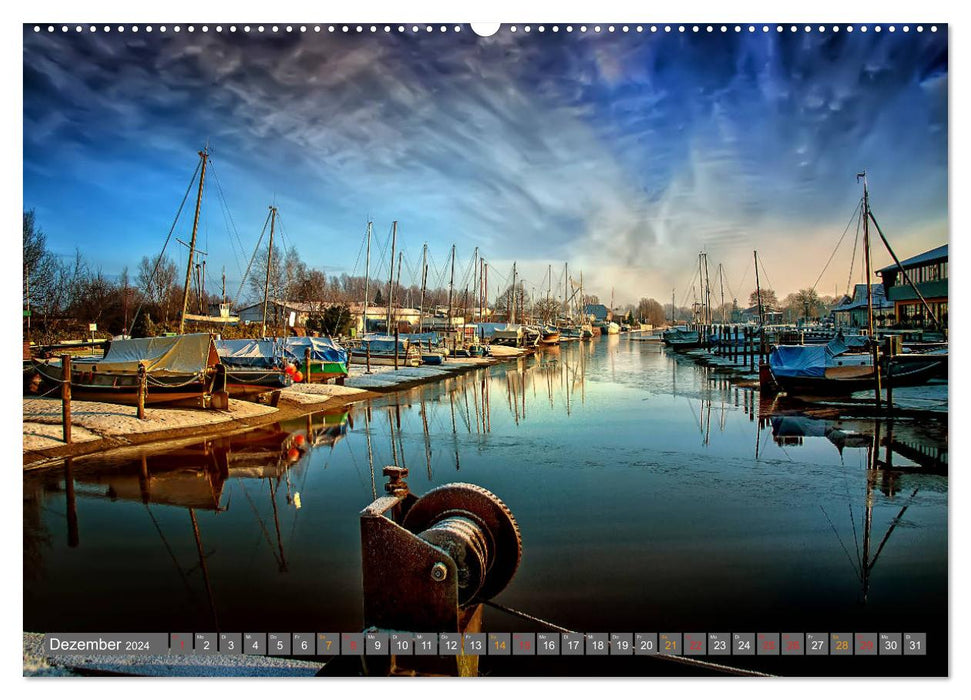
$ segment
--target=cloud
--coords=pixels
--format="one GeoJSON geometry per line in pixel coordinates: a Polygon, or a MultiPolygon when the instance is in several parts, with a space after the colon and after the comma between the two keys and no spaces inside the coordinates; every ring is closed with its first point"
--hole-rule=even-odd
{"type": "Polygon", "coordinates": [[[341,245],[307,246],[304,257],[312,264],[351,270],[368,213],[382,231],[393,217],[401,221],[402,244],[413,259],[426,239],[442,258],[453,241],[466,256],[476,244],[499,271],[516,259],[531,281],[566,259],[604,299],[612,285],[620,302],[651,295],[668,299],[671,286],[682,285],[702,248],[738,276],[755,247],[775,252],[807,245],[806,260],[777,256],[779,277],[794,287],[811,285],[828,256],[816,249],[830,234],[834,243],[859,195],[852,177],[859,167],[870,167],[892,220],[906,230],[939,230],[946,217],[946,36],[687,36],[513,35],[504,31],[486,40],[464,33],[350,35],[130,34],[34,35],[24,36],[25,199],[46,213],[51,240],[97,242],[118,234],[117,224],[82,223],[58,212],[58,200],[111,201],[112,209],[143,230],[117,249],[117,255],[151,254],[184,189],[196,149],[210,138],[213,160],[235,218],[253,241],[271,197],[282,206],[293,238],[337,240],[341,245]],[[907,202],[915,169],[921,174],[917,201],[907,202]],[[141,205],[134,213],[118,193],[141,205]]]}

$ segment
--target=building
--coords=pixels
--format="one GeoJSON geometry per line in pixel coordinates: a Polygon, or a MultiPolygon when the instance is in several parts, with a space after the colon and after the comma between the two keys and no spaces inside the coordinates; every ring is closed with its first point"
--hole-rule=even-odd
{"type": "MultiPolygon", "coordinates": [[[[323,302],[299,302],[271,299],[267,303],[267,324],[275,326],[285,325],[290,326],[305,326],[311,314],[318,314],[329,305],[323,302]],[[293,320],[291,324],[291,314],[293,314],[293,320]]],[[[259,302],[239,309],[238,316],[241,323],[262,323],[263,317],[263,303],[259,302]]]]}
{"type": "Polygon", "coordinates": [[[584,308],[584,313],[587,318],[591,318],[595,322],[609,322],[613,320],[613,313],[606,305],[600,304],[587,304],[584,308]]]}
{"type": "MultiPolygon", "coordinates": [[[[742,323],[751,324],[758,324],[760,320],[759,308],[757,304],[739,311],[738,316],[742,323]]],[[[764,305],[762,312],[766,325],[772,325],[781,323],[783,314],[782,311],[764,305]]],[[[733,321],[735,317],[735,312],[733,312],[733,321]]]]}
{"type": "MultiPolygon", "coordinates": [[[[829,311],[835,328],[867,328],[869,324],[866,283],[855,284],[852,297],[848,295],[844,295],[837,305],[829,311]]],[[[882,284],[871,284],[871,292],[873,304],[874,320],[875,327],[885,327],[894,324],[894,304],[887,299],[882,284]]]]}
{"type": "MultiPolygon", "coordinates": [[[[901,261],[901,266],[924,298],[944,329],[948,328],[948,244],[939,247],[901,261]]],[[[877,270],[882,279],[888,301],[893,304],[896,328],[930,328],[934,326],[933,320],[929,317],[915,290],[906,279],[896,264],[877,270]]]]}

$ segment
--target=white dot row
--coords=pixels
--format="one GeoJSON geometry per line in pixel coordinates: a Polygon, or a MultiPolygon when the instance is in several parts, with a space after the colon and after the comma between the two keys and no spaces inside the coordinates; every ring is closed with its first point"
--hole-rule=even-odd
{"type": "MultiPolygon", "coordinates": [[[[158,31],[164,33],[170,30],[178,34],[183,30],[192,33],[198,30],[205,33],[212,30],[218,33],[226,31],[233,33],[238,31],[264,33],[322,32],[363,33],[391,32],[404,33],[408,32],[417,33],[423,30],[431,34],[436,26],[428,25],[367,26],[361,25],[240,25],[212,25],[184,25],[161,26],[140,25],[105,25],[101,27],[94,25],[86,25],[89,32],[149,32],[158,31]]],[[[570,33],[575,31],[600,33],[605,29],[609,34],[618,31],[623,33],[664,32],[694,33],[719,31],[725,33],[732,31],[739,33],[746,31],[752,33],[759,31],[766,33],[772,31],[770,25],[702,25],[632,25],[594,25],[590,28],[586,25],[545,26],[541,25],[535,27],[538,33],[563,31],[570,33]]],[[[831,31],[835,33],[842,31],[852,33],[855,29],[864,33],[871,30],[878,33],[885,29],[879,25],[845,25],[791,26],[774,25],[775,31],[781,33],[787,29],[791,32],[831,31]]],[[[59,29],[63,33],[68,33],[73,27],[67,25],[34,26],[34,33],[45,31],[52,33],[59,29]]],[[[521,31],[529,34],[535,28],[530,25],[512,25],[502,28],[512,33],[521,31]]],[[[460,25],[451,26],[441,25],[437,27],[442,34],[449,31],[462,32],[460,25]]],[[[906,33],[911,31],[911,25],[902,25],[899,30],[906,33]]],[[[81,25],[73,25],[74,31],[80,33],[86,28],[81,25]]],[[[924,25],[917,25],[913,28],[919,33],[925,30],[924,25]]],[[[885,28],[892,33],[898,30],[894,24],[885,28]]],[[[929,31],[937,33],[938,27],[931,24],[929,31]]]]}

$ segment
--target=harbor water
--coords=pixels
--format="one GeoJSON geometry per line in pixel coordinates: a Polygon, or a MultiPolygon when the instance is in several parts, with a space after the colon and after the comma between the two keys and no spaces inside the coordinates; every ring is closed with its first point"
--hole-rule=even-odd
{"type": "MultiPolygon", "coordinates": [[[[589,632],[725,631],[730,632],[927,632],[932,655],[907,667],[886,658],[841,666],[829,659],[828,673],[947,673],[948,553],[947,416],[895,421],[769,414],[759,392],[654,344],[613,336],[567,345],[349,407],[235,435],[73,460],[59,468],[24,473],[24,629],[28,631],[359,631],[363,627],[359,512],[383,492],[383,465],[407,466],[414,494],[448,482],[472,482],[495,492],[514,513],[522,533],[524,552],[519,572],[495,601],[568,629],[589,632]]],[[[544,626],[486,607],[484,631],[544,631],[544,626]]],[[[794,671],[812,675],[820,667],[807,657],[794,671]]]]}

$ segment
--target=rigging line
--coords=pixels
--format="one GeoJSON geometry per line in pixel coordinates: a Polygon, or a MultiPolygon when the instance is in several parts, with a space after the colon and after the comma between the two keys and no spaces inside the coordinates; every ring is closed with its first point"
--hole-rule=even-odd
{"type": "MultiPolygon", "coordinates": [[[[214,179],[221,204],[224,211],[224,218],[227,217],[238,242],[241,255],[245,249],[239,234],[227,202],[218,176],[213,168],[213,163],[210,157],[208,168],[212,174],[214,179]]],[[[238,257],[236,260],[238,272],[242,272],[238,257]]],[[[230,238],[231,243],[234,239],[230,238]]]]}
{"type": "Polygon", "coordinates": [[[238,302],[250,271],[256,256],[259,250],[268,225],[270,220],[271,213],[268,211],[261,233],[245,273],[243,275],[238,289],[233,301],[233,306],[238,308],[238,302]]]}
{"type": "MultiPolygon", "coordinates": [[[[762,270],[764,276],[768,285],[767,289],[770,291],[774,291],[774,285],[772,284],[764,265],[764,263],[760,257],[759,264],[762,270]]],[[[767,305],[763,303],[763,306],[767,306],[767,305]]]]}
{"type": "Polygon", "coordinates": [[[681,307],[684,307],[687,301],[688,294],[693,288],[694,283],[699,274],[699,270],[696,269],[693,273],[690,281],[685,289],[686,289],[682,302],[681,307]]]}
{"type": "MultiPolygon", "coordinates": [[[[199,173],[202,161],[200,161],[197,165],[186,191],[180,204],[161,251],[157,257],[155,265],[147,283],[148,289],[145,290],[146,294],[150,293],[150,287],[157,273],[165,252],[192,188],[196,177],[199,173]]],[[[144,304],[144,298],[137,308],[129,326],[129,330],[134,327],[136,321],[144,304]]]]}
{"type": "Polygon", "coordinates": [[[855,267],[855,262],[860,234],[861,224],[862,224],[863,212],[861,210],[857,220],[857,227],[850,267],[845,294],[847,296],[849,296],[851,285],[852,285],[853,271],[855,267]]]}
{"type": "Polygon", "coordinates": [[[857,211],[862,205],[862,197],[854,209],[841,236],[834,249],[829,259],[812,287],[814,291],[818,285],[823,275],[835,256],[849,229],[857,215],[857,211]]]}
{"type": "Polygon", "coordinates": [[[823,512],[824,516],[830,525],[840,544],[850,563],[852,568],[861,582],[862,584],[862,574],[859,570],[856,563],[853,560],[848,550],[842,540],[842,539],[822,505],[819,505],[820,510],[823,512]]]}

